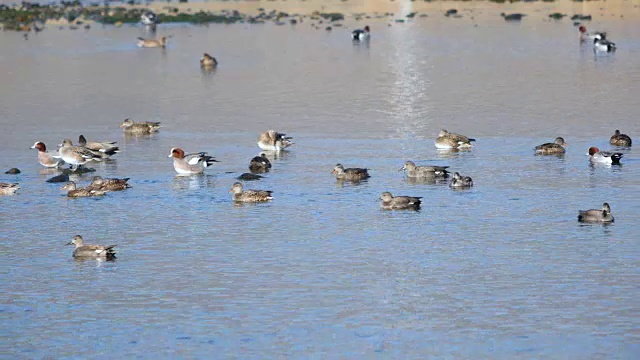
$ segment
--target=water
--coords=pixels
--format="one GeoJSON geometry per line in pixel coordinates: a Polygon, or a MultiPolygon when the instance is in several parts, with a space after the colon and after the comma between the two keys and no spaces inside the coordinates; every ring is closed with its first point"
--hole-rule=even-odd
{"type": "MultiPolygon", "coordinates": [[[[424,20],[388,27],[382,21],[370,21],[374,34],[370,45],[352,45],[346,28],[318,32],[305,23],[296,27],[267,25],[161,25],[157,33],[174,35],[167,50],[135,48],[135,37],[145,35],[139,27],[94,27],[89,31],[47,30],[26,40],[10,31],[0,35],[0,73],[1,169],[21,168],[20,176],[0,175],[0,181],[20,182],[19,195],[0,197],[2,280],[0,284],[1,347],[8,358],[75,357],[138,357],[325,358],[329,357],[452,358],[639,358],[638,314],[640,177],[640,148],[624,149],[623,166],[591,167],[585,154],[590,145],[609,150],[608,139],[617,127],[638,141],[637,96],[640,91],[640,23],[605,17],[597,25],[609,31],[620,48],[614,56],[594,57],[588,46],[580,47],[570,21],[548,22],[543,15],[531,16],[519,25],[496,21],[494,13],[447,20],[436,13],[424,20]],[[123,151],[111,161],[94,166],[103,177],[130,177],[133,188],[98,199],[67,199],[57,185],[43,182],[53,175],[42,170],[30,145],[41,140],[51,149],[65,138],[76,140],[80,132],[90,140],[117,140],[123,151]],[[273,168],[263,181],[246,183],[244,187],[273,190],[275,199],[267,204],[235,206],[228,191],[259,150],[255,143],[259,132],[271,128],[286,132],[297,142],[290,151],[273,160],[273,168]],[[444,185],[408,182],[398,170],[407,159],[420,164],[441,164],[474,178],[475,188],[456,192],[444,185]],[[213,153],[221,162],[203,176],[176,177],[167,155],[173,146],[213,153]],[[118,244],[119,258],[115,262],[74,261],[64,244],[80,233],[89,243],[118,244]],[[441,153],[432,143],[441,127],[479,139],[471,152],[441,153]],[[382,191],[424,197],[421,212],[381,211],[377,199],[382,191]],[[126,138],[117,126],[125,119],[162,121],[164,128],[151,138],[126,138]],[[577,210],[598,207],[605,201],[610,202],[616,222],[609,226],[578,225],[577,210]],[[330,173],[336,163],[369,168],[372,178],[360,184],[337,184],[330,173]],[[570,144],[565,157],[533,156],[533,147],[562,135],[570,144]],[[213,73],[201,73],[197,61],[204,51],[217,57],[221,66],[213,73]]],[[[93,174],[77,179],[84,186],[93,174]]]]}

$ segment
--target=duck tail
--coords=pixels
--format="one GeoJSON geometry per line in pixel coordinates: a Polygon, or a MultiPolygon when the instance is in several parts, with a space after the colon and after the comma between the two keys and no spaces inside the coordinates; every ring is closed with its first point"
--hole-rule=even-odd
{"type": "Polygon", "coordinates": [[[469,138],[469,142],[474,142],[477,140],[474,138],[469,138]]]}
{"type": "Polygon", "coordinates": [[[615,153],[611,155],[612,163],[613,164],[620,164],[620,161],[623,156],[623,154],[621,153],[615,153]]]}

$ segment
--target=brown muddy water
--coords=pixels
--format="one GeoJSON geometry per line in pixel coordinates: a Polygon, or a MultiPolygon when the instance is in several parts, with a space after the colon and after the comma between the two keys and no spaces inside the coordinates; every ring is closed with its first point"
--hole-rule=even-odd
{"type": "MultiPolygon", "coordinates": [[[[0,197],[0,252],[3,256],[0,287],[1,349],[10,358],[75,357],[108,358],[372,358],[639,358],[640,143],[624,150],[623,166],[590,166],[586,152],[589,145],[611,150],[608,139],[616,128],[640,142],[638,95],[640,91],[640,23],[611,17],[595,18],[589,28],[607,30],[619,49],[613,56],[594,56],[589,45],[579,45],[576,28],[568,20],[549,22],[543,14],[532,15],[518,24],[506,23],[493,13],[479,19],[447,19],[435,12],[430,17],[388,27],[386,22],[369,20],[373,33],[370,43],[352,45],[348,28],[317,31],[305,22],[296,26],[254,25],[159,25],[156,35],[173,34],[166,50],[136,48],[136,36],[149,36],[140,26],[102,27],[73,31],[50,28],[25,40],[20,33],[0,33],[0,169],[21,168],[21,175],[0,175],[0,181],[20,183],[18,195],[0,197]],[[130,177],[131,189],[96,199],[68,199],[36,161],[33,142],[44,141],[51,150],[66,137],[75,140],[82,133],[90,140],[116,140],[123,150],[110,161],[92,165],[102,177],[130,177]],[[228,190],[258,152],[257,133],[272,127],[294,137],[295,145],[276,159],[265,178],[244,187],[273,190],[274,200],[267,204],[234,206],[228,190]],[[453,191],[445,184],[408,182],[398,170],[406,160],[447,166],[473,178],[476,186],[467,191],[453,191]],[[221,161],[201,176],[177,177],[167,156],[176,145],[189,152],[208,151],[221,161]],[[66,244],[77,233],[91,243],[118,244],[117,261],[74,261],[66,244]],[[436,151],[433,141],[441,127],[477,138],[473,151],[455,153],[436,151]],[[377,199],[382,191],[423,197],[422,211],[381,211],[377,199]],[[162,131],[151,137],[125,137],[118,126],[125,117],[163,122],[162,131]],[[330,173],[337,162],[370,169],[371,179],[356,185],[336,183],[330,173]],[[577,224],[577,210],[597,207],[609,201],[616,221],[608,226],[577,224]],[[534,157],[533,146],[563,136],[570,145],[563,157],[534,157]],[[197,62],[204,51],[218,58],[220,65],[216,72],[202,73],[197,62]]],[[[93,174],[74,179],[85,186],[93,174]]]]}

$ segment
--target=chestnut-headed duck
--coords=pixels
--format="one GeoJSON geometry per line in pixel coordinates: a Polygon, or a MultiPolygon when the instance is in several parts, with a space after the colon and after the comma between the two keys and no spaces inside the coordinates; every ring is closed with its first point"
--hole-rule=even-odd
{"type": "Polygon", "coordinates": [[[601,209],[579,210],[578,220],[579,222],[600,223],[609,223],[614,222],[614,218],[611,213],[611,209],[609,204],[605,202],[601,209]]]}
{"type": "Polygon", "coordinates": [[[206,168],[210,166],[215,162],[219,162],[212,156],[209,156],[207,152],[202,152],[187,154],[180,148],[172,148],[168,157],[173,159],[174,170],[181,175],[190,175],[203,173],[206,168]]]}
{"type": "Polygon", "coordinates": [[[58,158],[55,158],[52,154],[47,151],[46,145],[42,142],[37,142],[30,148],[39,150],[37,155],[39,163],[43,166],[49,168],[56,168],[64,164],[64,161],[58,158]]]}
{"type": "Polygon", "coordinates": [[[381,208],[388,210],[405,210],[403,209],[417,210],[420,208],[421,202],[422,197],[400,196],[394,196],[389,192],[383,192],[380,197],[381,203],[381,208]]]}
{"type": "Polygon", "coordinates": [[[338,180],[354,181],[358,181],[366,179],[370,177],[368,173],[368,169],[364,168],[344,168],[342,164],[338,163],[334,168],[332,172],[338,180]]]}
{"type": "Polygon", "coordinates": [[[86,187],[87,190],[110,191],[118,191],[125,190],[131,187],[128,183],[129,178],[117,179],[119,178],[109,178],[105,179],[99,176],[94,176],[90,185],[86,187]]]}
{"type": "Polygon", "coordinates": [[[116,253],[114,249],[117,245],[107,245],[109,246],[84,244],[84,238],[80,235],[76,235],[67,245],[75,245],[75,248],[73,252],[73,258],[101,258],[106,260],[110,260],[115,259],[116,253]]]}
{"type": "Polygon", "coordinates": [[[539,145],[535,147],[535,153],[541,155],[564,154],[566,150],[564,149],[568,145],[562,137],[557,137],[553,143],[546,143],[539,145]]]}
{"type": "Polygon", "coordinates": [[[279,133],[274,130],[269,130],[260,134],[258,140],[258,145],[262,150],[271,151],[278,151],[283,150],[292,145],[292,137],[288,137],[283,133],[279,133]]]}
{"type": "Polygon", "coordinates": [[[580,33],[580,41],[582,42],[589,41],[587,42],[592,42],[596,39],[606,39],[607,32],[587,32],[586,26],[582,25],[578,27],[578,29],[580,33]]]}
{"type": "Polygon", "coordinates": [[[0,195],[11,195],[15,193],[19,188],[19,184],[15,183],[10,183],[0,182],[0,195]]]}
{"type": "Polygon", "coordinates": [[[200,63],[201,67],[210,68],[212,68],[217,67],[218,63],[217,59],[207,53],[204,53],[200,60],[200,63]]]}
{"type": "Polygon", "coordinates": [[[102,158],[108,158],[113,155],[119,152],[119,147],[115,145],[117,142],[87,142],[86,138],[82,135],[80,135],[78,145],[98,153],[102,154],[102,158]]]}
{"type": "Polygon", "coordinates": [[[620,153],[608,152],[604,152],[600,151],[597,147],[590,147],[588,150],[588,154],[592,163],[596,163],[611,164],[619,165],[620,161],[624,154],[620,153]]]}
{"type": "Polygon", "coordinates": [[[457,172],[455,172],[451,181],[449,185],[452,188],[460,189],[461,188],[468,188],[473,186],[473,181],[471,177],[467,176],[463,176],[457,172]]]}
{"type": "Polygon", "coordinates": [[[161,122],[135,122],[131,119],[127,117],[120,126],[124,131],[125,133],[134,134],[150,134],[158,131],[161,126],[161,122]]]}
{"type": "Polygon", "coordinates": [[[352,40],[356,41],[360,41],[367,40],[370,38],[370,28],[367,24],[363,29],[359,29],[353,30],[351,34],[352,40]]]}
{"type": "Polygon", "coordinates": [[[67,184],[59,189],[67,191],[67,196],[75,198],[76,197],[85,197],[102,196],[106,194],[106,191],[97,190],[86,188],[77,188],[76,183],[70,180],[67,184]]]}
{"type": "Polygon", "coordinates": [[[624,134],[621,133],[620,130],[616,129],[614,133],[615,134],[611,136],[610,140],[610,144],[615,146],[628,147],[632,145],[632,141],[630,137],[628,135],[624,134]]]}
{"type": "Polygon", "coordinates": [[[398,171],[405,171],[408,178],[432,178],[436,177],[441,178],[447,178],[448,176],[447,166],[416,166],[413,161],[406,161],[402,168],[398,171]]]}
{"type": "Polygon", "coordinates": [[[472,146],[471,142],[477,141],[475,139],[466,137],[466,136],[454,133],[451,133],[446,130],[442,129],[439,133],[438,137],[435,141],[436,148],[441,149],[461,149],[473,147],[472,146]]]}
{"type": "Polygon", "coordinates": [[[269,171],[269,170],[272,166],[272,165],[269,159],[267,158],[265,153],[260,153],[260,155],[255,157],[251,159],[249,167],[249,170],[253,173],[263,173],[269,171]]]}
{"type": "Polygon", "coordinates": [[[273,191],[261,190],[243,190],[243,186],[240,182],[235,182],[229,192],[233,194],[233,200],[237,202],[263,202],[268,201],[274,199],[271,195],[273,191]]]}
{"type": "Polygon", "coordinates": [[[65,139],[58,150],[59,155],[53,157],[58,157],[67,163],[72,165],[73,171],[77,170],[78,166],[83,165],[92,160],[98,161],[102,161],[102,155],[98,153],[81,146],[74,146],[70,139],[65,139]]]}
{"type": "Polygon", "coordinates": [[[159,48],[157,47],[165,48],[167,44],[167,39],[170,37],[166,36],[164,36],[159,39],[145,39],[141,37],[138,37],[138,41],[137,45],[138,47],[147,48],[159,48]]]}

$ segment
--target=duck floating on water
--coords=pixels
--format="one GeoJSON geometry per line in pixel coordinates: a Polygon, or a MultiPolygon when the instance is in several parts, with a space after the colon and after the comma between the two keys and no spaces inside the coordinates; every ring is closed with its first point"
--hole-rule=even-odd
{"type": "Polygon", "coordinates": [[[170,38],[168,36],[164,36],[159,39],[145,39],[141,37],[138,37],[138,41],[137,46],[143,48],[156,48],[160,47],[162,48],[166,48],[168,38],[170,38]]]}
{"type": "Polygon", "coordinates": [[[217,59],[207,53],[204,53],[200,60],[200,63],[201,67],[206,68],[213,68],[217,67],[218,63],[217,59]]]}
{"type": "Polygon", "coordinates": [[[262,150],[269,151],[279,151],[283,150],[287,148],[293,144],[292,137],[288,137],[283,133],[279,133],[274,130],[269,130],[260,134],[258,140],[258,145],[262,150]]]}
{"type": "Polygon", "coordinates": [[[361,41],[368,40],[370,37],[370,28],[367,24],[363,29],[359,29],[353,30],[351,34],[352,38],[352,40],[357,41],[361,41]]]}
{"type": "Polygon", "coordinates": [[[630,137],[628,135],[624,134],[621,133],[620,130],[616,129],[614,133],[615,134],[611,136],[610,140],[610,144],[615,146],[628,147],[632,145],[632,141],[630,137]]]}
{"type": "Polygon", "coordinates": [[[605,39],[601,39],[595,38],[594,41],[594,53],[612,53],[616,51],[616,47],[615,43],[605,39]]]}
{"type": "Polygon", "coordinates": [[[566,150],[564,148],[568,145],[562,137],[557,137],[553,143],[546,143],[539,145],[535,147],[535,153],[539,155],[551,155],[564,154],[566,150]]]}
{"type": "Polygon", "coordinates": [[[583,210],[579,211],[578,220],[579,222],[592,223],[610,223],[614,222],[614,218],[611,213],[611,209],[609,203],[605,202],[602,207],[602,209],[597,209],[583,210]]]}
{"type": "Polygon", "coordinates": [[[272,191],[262,190],[243,190],[243,186],[240,182],[233,183],[232,189],[228,192],[233,193],[233,200],[236,202],[265,202],[273,199],[272,195],[272,191]]]}
{"type": "Polygon", "coordinates": [[[66,245],[76,245],[72,255],[75,258],[101,258],[107,260],[111,260],[115,259],[116,254],[114,248],[118,245],[107,245],[109,246],[84,244],[84,240],[82,236],[77,235],[66,245]]]}
{"type": "Polygon", "coordinates": [[[30,148],[39,150],[37,156],[39,163],[43,166],[47,168],[56,168],[64,164],[64,161],[58,158],[55,158],[52,154],[47,151],[46,145],[42,142],[37,142],[30,148]]]}
{"type": "Polygon", "coordinates": [[[620,165],[620,161],[623,156],[623,153],[606,152],[602,152],[596,147],[590,147],[588,150],[588,154],[590,157],[590,162],[595,163],[607,164],[620,165]]]}
{"type": "Polygon", "coordinates": [[[579,25],[580,39],[581,42],[585,42],[587,41],[592,42],[596,39],[606,39],[607,32],[598,32],[600,31],[592,32],[587,32],[586,26],[582,25],[580,26],[579,25]]]}
{"type": "Polygon", "coordinates": [[[172,148],[168,157],[173,158],[173,164],[176,172],[181,175],[190,175],[203,173],[206,168],[211,166],[214,162],[218,162],[213,156],[209,156],[207,152],[202,152],[190,154],[186,154],[181,148],[172,148]]]}
{"type": "Polygon", "coordinates": [[[466,137],[466,136],[454,133],[451,133],[444,129],[442,129],[439,134],[435,142],[436,148],[441,149],[461,149],[473,147],[472,146],[471,142],[475,142],[475,139],[466,137]]]}
{"type": "Polygon", "coordinates": [[[521,21],[523,17],[528,16],[525,14],[518,13],[506,14],[504,12],[500,14],[503,18],[504,20],[509,21],[521,21]]]}
{"type": "Polygon", "coordinates": [[[381,203],[381,208],[388,210],[419,210],[421,203],[421,197],[401,196],[394,196],[389,192],[383,192],[380,197],[381,203]]]}
{"type": "Polygon", "coordinates": [[[359,181],[364,180],[370,177],[369,172],[368,174],[368,169],[364,168],[344,168],[343,164],[337,163],[331,173],[334,174],[337,180],[343,180],[356,182],[359,181]]]}

